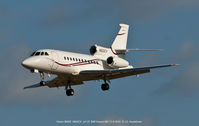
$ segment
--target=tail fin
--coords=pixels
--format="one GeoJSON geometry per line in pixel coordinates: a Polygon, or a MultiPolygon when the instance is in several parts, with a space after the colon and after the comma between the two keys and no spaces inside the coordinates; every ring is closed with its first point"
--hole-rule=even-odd
{"type": "Polygon", "coordinates": [[[119,24],[121,28],[120,29],[114,41],[113,42],[112,46],[111,47],[113,50],[118,49],[126,49],[127,41],[128,33],[129,25],[125,24],[119,24]]]}

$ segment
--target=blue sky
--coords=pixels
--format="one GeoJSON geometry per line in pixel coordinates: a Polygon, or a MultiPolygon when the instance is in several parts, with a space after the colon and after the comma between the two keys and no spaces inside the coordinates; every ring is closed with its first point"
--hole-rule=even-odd
{"type": "MultiPolygon", "coordinates": [[[[59,0],[27,1],[22,0],[16,1],[12,0],[8,1],[1,0],[0,3],[0,59],[1,57],[0,66],[1,70],[0,77],[1,82],[0,87],[0,125],[6,126],[15,125],[47,125],[51,126],[63,124],[56,124],[56,120],[122,120],[140,120],[144,122],[140,125],[149,126],[158,126],[179,125],[183,126],[192,125],[198,125],[198,113],[199,81],[198,77],[199,63],[198,54],[199,42],[199,15],[198,0],[131,0],[108,0],[94,1],[90,0],[80,1],[59,0]],[[85,53],[89,54],[89,49],[91,45],[96,44],[109,47],[114,39],[119,29],[119,23],[126,23],[130,25],[128,41],[128,48],[151,48],[164,49],[164,51],[158,52],[131,52],[126,55],[130,63],[136,66],[140,66],[155,65],[171,63],[177,63],[182,65],[177,67],[155,70],[148,74],[142,75],[138,78],[134,76],[116,80],[112,80],[110,86],[110,91],[106,92],[101,91],[100,86],[102,82],[95,81],[87,82],[83,85],[74,87],[75,92],[75,96],[71,97],[66,97],[64,88],[55,89],[45,88],[40,88],[29,90],[23,90],[24,86],[30,85],[38,82],[40,79],[38,74],[32,74],[21,66],[21,62],[24,58],[28,57],[31,52],[38,49],[49,48],[85,53]]],[[[101,126],[101,124],[96,124],[96,126],[101,126]]]]}

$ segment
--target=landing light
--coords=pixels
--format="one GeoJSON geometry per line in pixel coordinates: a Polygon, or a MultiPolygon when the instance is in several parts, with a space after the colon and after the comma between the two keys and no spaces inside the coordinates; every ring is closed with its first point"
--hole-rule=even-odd
{"type": "Polygon", "coordinates": [[[73,72],[72,75],[78,75],[80,73],[77,72],[73,72]]]}
{"type": "Polygon", "coordinates": [[[29,70],[33,73],[38,73],[40,71],[38,69],[29,70]]]}

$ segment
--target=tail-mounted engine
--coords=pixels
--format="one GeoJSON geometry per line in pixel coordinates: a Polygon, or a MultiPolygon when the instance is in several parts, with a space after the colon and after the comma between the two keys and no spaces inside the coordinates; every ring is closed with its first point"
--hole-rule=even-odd
{"type": "Polygon", "coordinates": [[[108,53],[109,49],[107,48],[95,45],[91,46],[90,50],[90,54],[93,55],[99,54],[100,55],[104,55],[108,53]]]}
{"type": "Polygon", "coordinates": [[[90,47],[90,54],[93,55],[97,52],[97,47],[94,45],[90,47]]]}
{"type": "Polygon", "coordinates": [[[111,57],[108,57],[106,61],[109,66],[113,68],[119,68],[128,67],[129,66],[129,62],[121,58],[117,57],[109,56],[111,57]]]}
{"type": "Polygon", "coordinates": [[[120,68],[127,67],[129,66],[129,62],[122,58],[117,55],[114,54],[110,48],[106,48],[101,46],[95,45],[93,46],[91,46],[90,50],[90,54],[95,56],[100,59],[104,61],[105,65],[108,65],[109,67],[116,68],[120,68]]]}

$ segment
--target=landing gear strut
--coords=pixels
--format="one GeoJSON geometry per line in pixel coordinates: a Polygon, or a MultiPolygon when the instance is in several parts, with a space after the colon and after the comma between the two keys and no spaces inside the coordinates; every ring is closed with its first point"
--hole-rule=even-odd
{"type": "Polygon", "coordinates": [[[45,79],[44,74],[43,72],[40,72],[40,79],[41,77],[40,85],[43,86],[45,85],[44,77],[45,79]]]}
{"type": "Polygon", "coordinates": [[[106,79],[104,79],[104,84],[101,85],[101,89],[104,91],[109,90],[109,85],[106,81],[106,79]]]}
{"type": "Polygon", "coordinates": [[[70,81],[68,81],[68,84],[65,88],[67,97],[68,96],[73,96],[74,94],[74,90],[71,88],[70,81]],[[69,88],[69,89],[68,90],[68,88],[69,88]]]}

